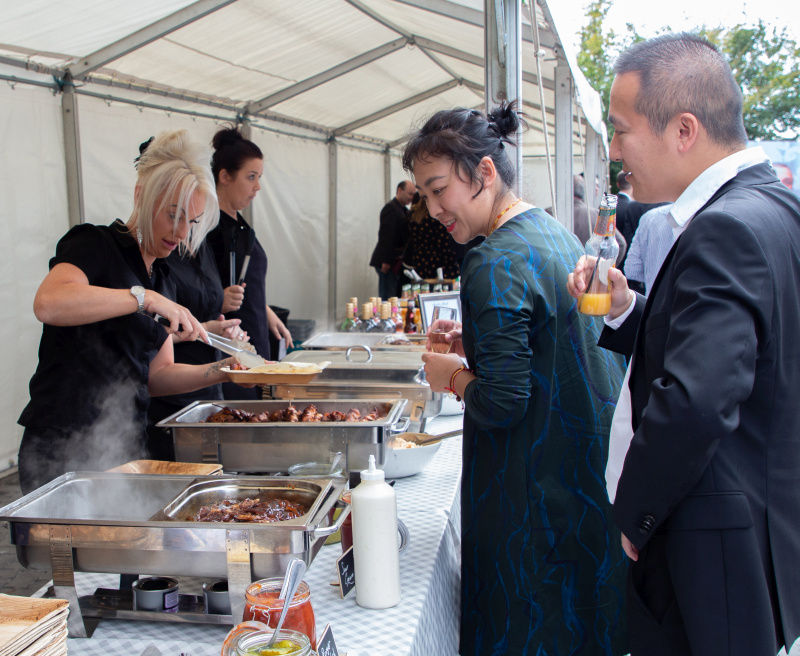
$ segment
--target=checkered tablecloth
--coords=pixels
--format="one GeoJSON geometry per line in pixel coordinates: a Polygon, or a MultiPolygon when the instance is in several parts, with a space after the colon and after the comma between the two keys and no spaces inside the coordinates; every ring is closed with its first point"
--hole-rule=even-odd
{"type": "MultiPolygon", "coordinates": [[[[304,577],[311,589],[318,633],[330,622],[338,648],[349,656],[453,656],[457,654],[458,636],[460,556],[460,509],[461,437],[444,440],[433,462],[419,475],[397,480],[398,514],[410,531],[410,545],[400,561],[401,571],[402,601],[396,608],[382,610],[367,610],[356,605],[354,592],[342,601],[338,588],[330,585],[336,578],[335,560],[341,553],[340,544],[324,545],[304,577]]],[[[165,656],[218,656],[224,638],[230,627],[186,623],[102,620],[90,639],[68,639],[68,651],[71,656],[139,656],[151,643],[165,656]]],[[[114,575],[77,573],[76,582],[79,596],[92,594],[97,587],[118,587],[119,577],[114,575]]],[[[438,417],[427,424],[427,433],[438,434],[461,428],[463,416],[438,417]]],[[[188,589],[181,578],[181,591],[198,594],[199,590],[188,589]]]]}

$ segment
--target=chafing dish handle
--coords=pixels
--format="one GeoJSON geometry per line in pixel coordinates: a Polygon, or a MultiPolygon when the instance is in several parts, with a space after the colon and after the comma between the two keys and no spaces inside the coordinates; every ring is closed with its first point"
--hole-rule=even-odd
{"type": "Polygon", "coordinates": [[[368,356],[366,362],[370,362],[373,358],[373,353],[369,346],[363,344],[361,345],[354,345],[348,348],[345,353],[345,359],[349,362],[353,362],[350,356],[353,349],[361,349],[365,350],[368,356]]]}
{"type": "Polygon", "coordinates": [[[401,418],[400,422],[400,427],[396,424],[392,425],[388,429],[390,433],[402,433],[407,432],[409,426],[411,421],[411,416],[401,418]]]}
{"type": "Polygon", "coordinates": [[[312,528],[310,539],[315,542],[317,538],[330,536],[340,530],[344,521],[350,513],[351,509],[350,504],[338,499],[332,508],[336,509],[337,508],[342,510],[333,525],[321,528],[312,528]]]}

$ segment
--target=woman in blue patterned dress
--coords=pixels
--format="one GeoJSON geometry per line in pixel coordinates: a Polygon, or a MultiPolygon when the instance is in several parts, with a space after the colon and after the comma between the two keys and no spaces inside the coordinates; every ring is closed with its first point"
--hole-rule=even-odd
{"type": "Polygon", "coordinates": [[[551,217],[513,195],[514,167],[504,152],[520,122],[514,110],[505,105],[487,117],[472,109],[438,111],[407,144],[402,164],[412,173],[433,217],[440,221],[460,244],[483,234],[487,241],[469,251],[463,264],[461,293],[463,325],[446,322],[431,328],[446,330],[453,347],[450,354],[424,353],[426,376],[434,391],[453,390],[465,403],[462,497],[462,601],[460,653],[464,656],[513,655],[614,655],[627,653],[624,609],[626,564],[603,483],[610,426],[624,371],[624,360],[596,346],[603,320],[580,315],[566,289],[567,276],[583,252],[575,238],[551,217]]]}

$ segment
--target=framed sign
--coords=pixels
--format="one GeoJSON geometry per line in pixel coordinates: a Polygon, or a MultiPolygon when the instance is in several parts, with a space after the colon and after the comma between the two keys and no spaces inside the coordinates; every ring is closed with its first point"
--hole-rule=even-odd
{"type": "Polygon", "coordinates": [[[423,294],[418,295],[423,333],[427,333],[430,326],[433,322],[434,307],[439,306],[455,310],[455,320],[461,322],[462,318],[460,296],[459,291],[453,292],[442,292],[423,294]]]}

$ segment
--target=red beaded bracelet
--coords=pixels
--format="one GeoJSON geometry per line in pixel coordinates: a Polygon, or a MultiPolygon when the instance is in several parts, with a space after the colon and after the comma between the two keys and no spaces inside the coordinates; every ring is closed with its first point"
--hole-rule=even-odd
{"type": "Polygon", "coordinates": [[[464,371],[472,371],[467,367],[463,365],[456,369],[453,373],[450,380],[450,386],[445,388],[450,392],[455,395],[457,401],[462,401],[455,389],[455,380],[458,375],[464,371]]]}

